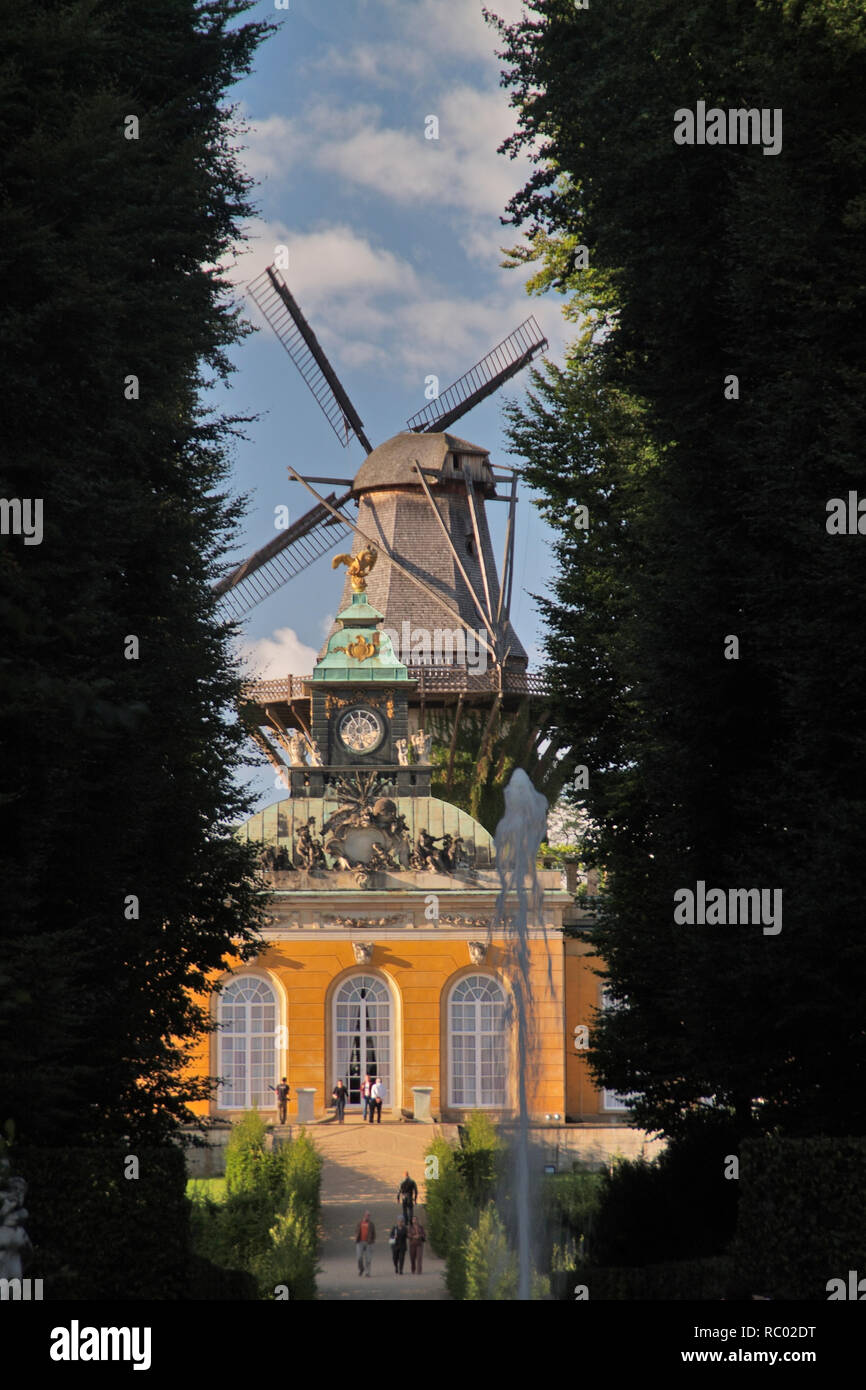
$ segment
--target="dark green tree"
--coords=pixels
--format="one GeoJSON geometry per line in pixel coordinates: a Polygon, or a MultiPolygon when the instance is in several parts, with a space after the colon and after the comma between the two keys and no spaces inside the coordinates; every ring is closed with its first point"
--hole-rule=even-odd
{"type": "Polygon", "coordinates": [[[457,706],[427,717],[428,728],[434,732],[432,794],[468,812],[492,834],[504,812],[504,790],[516,768],[522,768],[552,806],[565,783],[573,776],[572,760],[562,742],[555,717],[548,701],[525,697],[514,711],[503,711],[500,700],[495,699],[488,710],[457,710],[457,706]]]}
{"type": "Polygon", "coordinates": [[[595,938],[618,1003],[597,1028],[592,1058],[606,1085],[637,1095],[637,1120],[675,1135],[710,1101],[739,1123],[796,1132],[861,1132],[866,1123],[862,866],[866,859],[866,663],[857,625],[866,572],[863,537],[827,534],[827,501],[862,486],[866,296],[862,274],[866,159],[866,16],[858,0],[672,5],[658,0],[636,7],[619,0],[581,10],[565,0],[530,0],[528,19],[500,31],[518,128],[507,149],[529,148],[536,167],[508,211],[526,238],[510,259],[538,267],[530,288],[560,291],[582,332],[563,370],[537,374],[530,406],[511,413],[513,447],[530,460],[530,481],[546,492],[561,571],[545,607],[560,722],[591,778],[580,799],[595,826],[596,854],[611,872],[605,912],[595,938]],[[700,880],[714,886],[782,889],[783,930],[766,936],[760,925],[684,926],[673,921],[673,893],[700,880]],[[782,111],[782,151],[674,143],[674,112],[706,105],[782,111]],[[589,530],[575,530],[575,507],[589,508],[589,530]]]}
{"type": "Polygon", "coordinates": [[[231,831],[248,807],[235,781],[245,737],[233,713],[241,679],[211,594],[241,508],[224,490],[237,419],[205,412],[201,390],[229,373],[227,350],[245,331],[217,263],[234,244],[250,211],[249,182],[237,163],[235,123],[225,93],[249,65],[269,25],[242,21],[251,0],[36,0],[25,7],[3,0],[0,78],[0,283],[0,368],[4,445],[0,489],[5,499],[41,499],[41,544],[10,533],[0,538],[0,803],[4,812],[0,867],[5,899],[0,967],[0,1116],[13,1118],[23,1142],[87,1142],[120,1133],[159,1140],[208,1088],[183,1076],[183,1058],[207,1027],[210,973],[255,950],[261,902],[253,860],[231,831]]]}

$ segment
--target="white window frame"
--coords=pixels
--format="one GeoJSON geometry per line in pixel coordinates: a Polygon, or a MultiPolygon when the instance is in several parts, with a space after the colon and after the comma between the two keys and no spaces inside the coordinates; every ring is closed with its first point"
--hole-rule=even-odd
{"type": "Polygon", "coordinates": [[[242,1111],[274,1108],[276,1101],[272,1088],[277,1084],[280,1061],[279,1050],[284,1033],[280,1020],[280,995],[272,981],[258,974],[245,974],[231,979],[220,993],[217,1004],[218,1074],[220,1080],[218,1103],[220,1109],[242,1111]],[[244,1029],[236,1032],[225,1027],[224,1009],[244,1006],[244,1029]],[[270,999],[260,998],[232,999],[231,995],[253,986],[269,993],[270,999]],[[257,1021],[250,1015],[253,1007],[273,1010],[272,1020],[265,1015],[262,1028],[250,1027],[257,1021]],[[243,1060],[243,1077],[240,1085],[236,1079],[234,1057],[242,1051],[243,1060]],[[244,1039],[245,1045],[242,1050],[229,1047],[229,1040],[244,1039]],[[243,1100],[234,1098],[242,1088],[243,1100]],[[261,1047],[253,1047],[254,1040],[261,1040],[261,1047]],[[254,1077],[255,1068],[262,1070],[262,1075],[254,1077]]]}
{"type": "Polygon", "coordinates": [[[507,1084],[508,1068],[506,1015],[507,997],[504,987],[496,976],[488,972],[476,971],[457,980],[450,989],[447,1002],[448,1080],[449,1108],[467,1110],[480,1109],[501,1110],[507,1105],[507,1084]],[[484,999],[455,1001],[455,994],[478,980],[489,982],[498,992],[501,1002],[501,1020],[499,1029],[484,1030],[478,1026],[480,1020],[476,1015],[476,1028],[471,1032],[464,1029],[456,1030],[453,1025],[455,1003],[462,1005],[485,1004],[484,999]],[[482,1090],[484,1057],[477,1040],[499,1036],[498,1058],[501,1064],[501,1085],[493,1093],[501,1098],[485,1101],[476,1098],[482,1090]],[[457,1037],[473,1039],[474,1087],[476,1100],[456,1099],[458,1089],[456,1072],[457,1052],[455,1041],[457,1037]]]}

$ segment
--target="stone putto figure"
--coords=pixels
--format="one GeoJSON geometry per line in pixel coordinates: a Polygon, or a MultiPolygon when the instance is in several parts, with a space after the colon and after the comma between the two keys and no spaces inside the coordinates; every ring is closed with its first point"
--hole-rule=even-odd
{"type": "Polygon", "coordinates": [[[429,763],[432,746],[433,738],[432,734],[425,734],[423,730],[412,734],[411,739],[412,744],[415,754],[415,761],[421,764],[429,763]]]}
{"type": "Polygon", "coordinates": [[[295,851],[296,858],[300,860],[300,867],[310,872],[326,866],[324,851],[321,843],[312,833],[315,828],[315,820],[311,817],[306,825],[302,827],[296,838],[295,851]]]}

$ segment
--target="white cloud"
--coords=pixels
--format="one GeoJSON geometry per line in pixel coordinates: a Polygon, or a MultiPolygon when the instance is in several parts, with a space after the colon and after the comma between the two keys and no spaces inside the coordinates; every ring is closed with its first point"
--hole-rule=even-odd
{"type": "Polygon", "coordinates": [[[239,639],[238,646],[250,679],[272,679],[283,678],[289,674],[305,675],[310,673],[319,653],[301,641],[293,629],[286,627],[275,630],[271,637],[254,639],[239,639]]]}
{"type": "Polygon", "coordinates": [[[247,172],[259,180],[274,176],[283,176],[299,157],[301,140],[298,121],[275,114],[262,119],[249,122],[249,127],[235,143],[235,148],[247,172]]]}
{"type": "MultiPolygon", "coordinates": [[[[337,225],[308,233],[295,233],[285,223],[256,221],[250,225],[251,247],[234,261],[228,276],[239,289],[273,261],[276,244],[290,247],[290,263],[286,278],[336,369],[374,369],[385,373],[395,384],[412,387],[419,399],[407,395],[407,413],[420,406],[425,376],[438,374],[442,390],[532,313],[537,317],[555,355],[561,349],[564,327],[557,302],[550,298],[530,302],[525,295],[519,275],[503,275],[481,294],[461,295],[418,273],[405,259],[378,246],[349,227],[337,225]]],[[[266,334],[272,333],[249,297],[244,306],[251,320],[266,334]]]]}
{"type": "MultiPolygon", "coordinates": [[[[343,47],[332,46],[316,66],[326,73],[351,75],[381,87],[405,87],[408,80],[431,79],[444,62],[482,63],[498,69],[502,63],[495,55],[501,44],[497,30],[483,18],[481,0],[376,0],[377,10],[389,12],[388,27],[392,37],[343,47]]],[[[492,0],[489,9],[510,24],[518,20],[523,10],[522,0],[492,0]]]]}

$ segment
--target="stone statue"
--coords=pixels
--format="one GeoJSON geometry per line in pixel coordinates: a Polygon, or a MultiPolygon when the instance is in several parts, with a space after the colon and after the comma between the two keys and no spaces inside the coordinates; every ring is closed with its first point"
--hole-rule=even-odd
{"type": "Polygon", "coordinates": [[[452,874],[454,869],[454,857],[453,850],[454,840],[452,836],[447,833],[441,837],[441,848],[439,856],[440,866],[445,873],[452,874]]]}
{"type": "Polygon", "coordinates": [[[436,840],[428,831],[421,829],[418,836],[415,855],[416,866],[423,870],[438,872],[440,867],[439,855],[436,849],[436,840]]]}
{"type": "Polygon", "coordinates": [[[396,739],[395,744],[399,766],[408,766],[408,742],[406,738],[396,739]]]}
{"type": "Polygon", "coordinates": [[[305,826],[301,829],[296,838],[295,852],[296,858],[300,860],[300,867],[309,872],[313,872],[318,868],[326,868],[326,861],[321,842],[317,840],[312,832],[315,828],[315,820],[311,817],[305,826]]]}
{"type": "Polygon", "coordinates": [[[452,863],[454,868],[469,868],[471,861],[471,857],[468,851],[463,837],[457,834],[454,838],[451,848],[452,863]]]}
{"type": "Polygon", "coordinates": [[[374,943],[366,942],[353,942],[352,944],[354,957],[357,964],[362,965],[369,965],[372,963],[374,948],[374,943]]]}
{"type": "Polygon", "coordinates": [[[21,1177],[8,1177],[9,1161],[4,1159],[0,1176],[0,1279],[20,1279],[22,1275],[22,1255],[31,1249],[31,1243],[23,1225],[29,1214],[23,1205],[28,1183],[21,1177]]]}
{"type": "Polygon", "coordinates": [[[288,749],[291,765],[294,767],[303,767],[307,765],[304,756],[304,742],[298,733],[292,733],[288,739],[288,749]]]}
{"type": "Polygon", "coordinates": [[[340,870],[350,870],[352,866],[343,849],[342,843],[336,839],[331,839],[327,844],[326,848],[334,863],[334,868],[340,870]]]}
{"type": "Polygon", "coordinates": [[[267,844],[261,852],[261,861],[264,867],[272,871],[293,871],[294,867],[292,863],[286,846],[278,847],[272,844],[267,844]]]}
{"type": "Polygon", "coordinates": [[[486,942],[474,941],[468,941],[468,948],[471,961],[474,965],[479,966],[483,964],[485,960],[487,952],[487,946],[486,942]]]}
{"type": "Polygon", "coordinates": [[[432,735],[425,734],[423,729],[411,735],[411,740],[415,755],[416,762],[420,764],[429,764],[433,739],[432,735]]]}
{"type": "Polygon", "coordinates": [[[371,847],[367,866],[370,871],[382,871],[388,869],[398,869],[402,867],[389,849],[384,848],[375,842],[371,847]]]}
{"type": "Polygon", "coordinates": [[[310,764],[315,767],[323,767],[323,759],[317,742],[309,738],[307,744],[310,760],[310,764]]]}
{"type": "Polygon", "coordinates": [[[336,569],[341,564],[346,565],[353,592],[366,592],[366,578],[376,563],[378,556],[378,549],[372,546],[359,551],[356,555],[340,554],[334,557],[332,561],[332,569],[336,569]]]}

